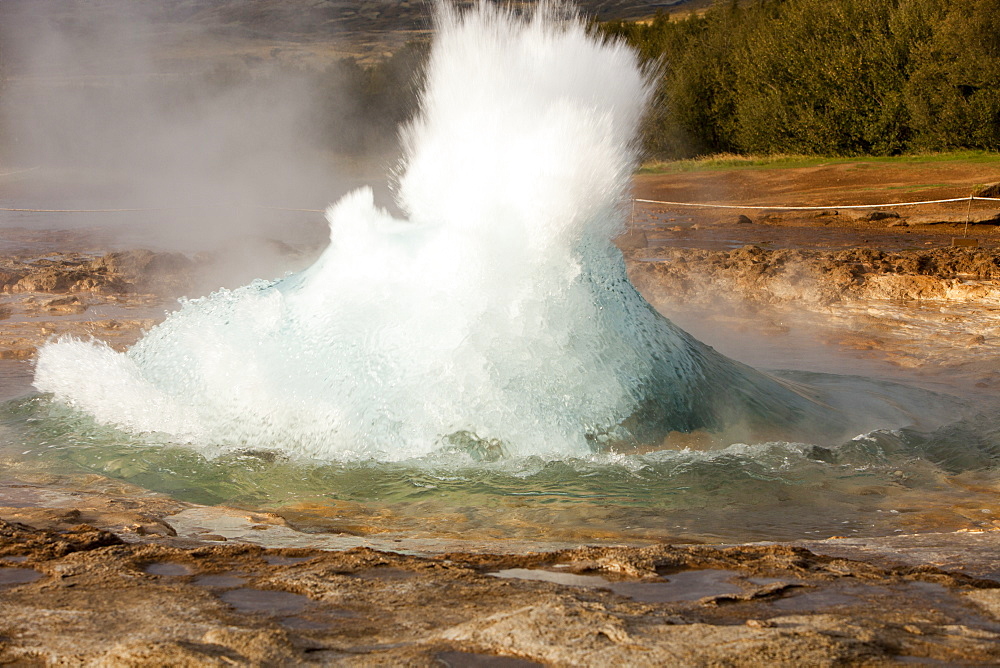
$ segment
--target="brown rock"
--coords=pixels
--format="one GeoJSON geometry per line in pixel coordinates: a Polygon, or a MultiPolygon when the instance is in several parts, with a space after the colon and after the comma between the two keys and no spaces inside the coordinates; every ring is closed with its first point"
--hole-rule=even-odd
{"type": "Polygon", "coordinates": [[[110,253],[95,260],[87,267],[90,278],[100,284],[101,280],[95,277],[103,278],[106,285],[142,292],[171,293],[180,294],[188,288],[191,279],[190,275],[193,264],[191,260],[181,253],[157,253],[144,249],[110,253]]]}
{"type": "Polygon", "coordinates": [[[6,270],[0,270],[0,291],[7,292],[24,277],[24,273],[6,270]]]}
{"type": "Polygon", "coordinates": [[[993,184],[985,185],[972,194],[977,197],[1000,198],[1000,183],[995,183],[993,184]]]}
{"type": "Polygon", "coordinates": [[[68,272],[53,268],[49,268],[37,272],[33,272],[22,278],[13,286],[11,292],[61,292],[66,291],[81,277],[74,271],[68,272]]]}
{"type": "Polygon", "coordinates": [[[874,222],[891,219],[899,219],[900,215],[894,211],[885,211],[875,210],[864,216],[864,220],[874,222]]]}

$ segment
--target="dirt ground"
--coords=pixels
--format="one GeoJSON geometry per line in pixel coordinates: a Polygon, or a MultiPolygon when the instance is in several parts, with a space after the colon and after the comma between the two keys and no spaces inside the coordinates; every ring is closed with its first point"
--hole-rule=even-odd
{"type": "MultiPolygon", "coordinates": [[[[645,199],[761,206],[839,206],[859,204],[869,205],[966,197],[984,186],[1000,182],[1000,161],[952,160],[901,159],[887,162],[838,160],[806,167],[782,167],[780,162],[770,166],[713,169],[672,173],[640,173],[635,178],[634,195],[645,199]]],[[[960,205],[958,211],[964,221],[965,208],[960,205]]]]}
{"type": "MultiPolygon", "coordinates": [[[[463,552],[428,544],[368,547],[328,550],[275,548],[293,529],[279,516],[183,503],[95,475],[78,493],[57,493],[42,480],[23,481],[0,467],[0,663],[19,665],[402,665],[425,666],[634,665],[893,665],[903,662],[994,665],[1000,660],[1000,533],[995,529],[775,545],[533,548],[499,541],[463,552]]],[[[727,331],[789,349],[805,337],[852,360],[867,360],[879,374],[901,369],[956,384],[961,391],[993,394],[1000,385],[1000,326],[999,207],[977,202],[971,213],[966,205],[900,210],[900,218],[871,219],[865,211],[786,213],[759,211],[706,212],[662,205],[637,206],[632,233],[622,240],[632,278],[654,306],[706,340],[727,331]],[[952,245],[962,236],[978,240],[978,247],[952,245]]],[[[0,380],[7,397],[27,389],[32,351],[53,333],[77,333],[124,347],[160,318],[175,297],[210,279],[216,258],[133,251],[107,253],[60,233],[21,232],[9,234],[0,266],[0,358],[21,370],[0,380]]],[[[966,164],[880,165],[857,163],[793,169],[736,170],[636,177],[636,197],[670,201],[799,205],[837,205],[967,196],[975,186],[1000,181],[1000,169],[966,164]]],[[[294,266],[316,250],[271,246],[272,261],[294,266]]],[[[726,353],[726,339],[710,341],[726,353]]]]}
{"type": "Polygon", "coordinates": [[[634,197],[645,200],[755,207],[829,207],[810,211],[781,211],[773,209],[719,209],[636,203],[633,215],[634,224],[641,229],[650,228],[659,243],[675,247],[725,248],[754,243],[774,248],[834,248],[867,247],[888,250],[952,245],[954,238],[966,238],[981,247],[993,248],[999,243],[1000,201],[977,200],[918,206],[892,207],[886,204],[966,198],[1000,181],[1000,163],[964,160],[891,163],[871,162],[840,162],[800,168],[762,167],[659,174],[640,174],[635,178],[634,197]],[[873,208],[850,209],[841,207],[861,205],[873,208]]]}

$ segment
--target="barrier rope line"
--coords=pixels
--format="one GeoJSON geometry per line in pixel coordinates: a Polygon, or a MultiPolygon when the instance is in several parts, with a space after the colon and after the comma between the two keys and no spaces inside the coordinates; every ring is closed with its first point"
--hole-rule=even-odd
{"type": "Polygon", "coordinates": [[[292,208],[284,207],[280,207],[260,205],[256,205],[255,207],[260,209],[281,211],[302,212],[321,213],[325,213],[325,210],[321,209],[292,208]]]}
{"type": "MultiPolygon", "coordinates": [[[[751,210],[774,210],[797,211],[814,210],[891,208],[943,203],[964,202],[983,201],[993,201],[1000,202],[1000,198],[975,196],[956,198],[911,202],[857,205],[798,206],[730,205],[722,204],[662,201],[637,198],[632,199],[634,209],[635,202],[673,206],[751,210]]],[[[206,205],[202,206],[143,208],[60,209],[12,208],[0,207],[0,212],[59,213],[104,213],[196,210],[214,208],[227,208],[228,205],[206,205]]],[[[277,211],[324,213],[325,209],[296,208],[259,205],[249,205],[254,208],[277,211]]],[[[240,205],[232,205],[232,208],[240,208],[240,205]]]]}
{"type": "Polygon", "coordinates": [[[44,209],[22,208],[0,208],[0,211],[11,212],[26,212],[49,213],[105,213],[128,212],[172,211],[183,210],[183,207],[175,208],[126,208],[104,209],[44,209]]]}
{"type": "Polygon", "coordinates": [[[904,202],[862,205],[797,206],[778,206],[736,205],[661,201],[633,198],[634,202],[676,206],[752,210],[781,210],[792,211],[815,210],[848,209],[864,209],[891,208],[954,202],[971,202],[975,200],[992,201],[1000,201],[1000,198],[972,196],[955,198],[912,202],[904,202]]]}
{"type": "Polygon", "coordinates": [[[33,167],[31,168],[23,169],[0,173],[0,178],[4,178],[21,174],[37,171],[40,167],[33,167]]]}
{"type": "MultiPolygon", "coordinates": [[[[133,208],[73,209],[46,209],[24,208],[8,208],[0,207],[0,212],[22,212],[45,213],[107,213],[130,212],[148,212],[167,211],[200,210],[215,208],[228,208],[228,205],[204,205],[203,206],[173,207],[133,208]]],[[[280,207],[257,205],[249,205],[253,208],[281,211],[323,213],[324,209],[315,209],[280,207]]],[[[232,208],[240,208],[241,205],[232,205],[232,208]]]]}

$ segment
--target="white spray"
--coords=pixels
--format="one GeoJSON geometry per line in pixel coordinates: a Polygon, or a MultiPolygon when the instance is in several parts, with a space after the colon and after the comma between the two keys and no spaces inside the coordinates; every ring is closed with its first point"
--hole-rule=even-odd
{"type": "Polygon", "coordinates": [[[587,453],[597,446],[717,424],[721,417],[710,387],[745,381],[746,369],[722,359],[657,315],[628,283],[621,255],[610,241],[623,225],[623,208],[636,158],[634,134],[650,90],[632,50],[596,39],[561,5],[544,4],[528,18],[483,1],[465,14],[441,4],[420,115],[401,131],[406,151],[396,196],[405,221],[374,207],[370,188],[356,190],[328,209],[331,245],[311,269],[274,283],[260,282],[186,303],[127,353],[119,354],[99,343],[63,339],[40,350],[35,386],[107,423],[138,432],[165,432],[174,440],[202,444],[279,448],[319,458],[395,460],[421,456],[444,447],[490,444],[512,455],[562,456],[587,453]]]}

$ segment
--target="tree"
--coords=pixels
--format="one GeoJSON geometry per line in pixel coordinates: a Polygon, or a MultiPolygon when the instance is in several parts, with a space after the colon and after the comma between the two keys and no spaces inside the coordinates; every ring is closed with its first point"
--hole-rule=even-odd
{"type": "Polygon", "coordinates": [[[935,24],[932,33],[915,47],[913,71],[905,86],[905,102],[913,123],[913,144],[915,148],[930,150],[961,148],[1000,149],[1000,0],[971,0],[964,3],[950,3],[948,10],[935,24]]]}

